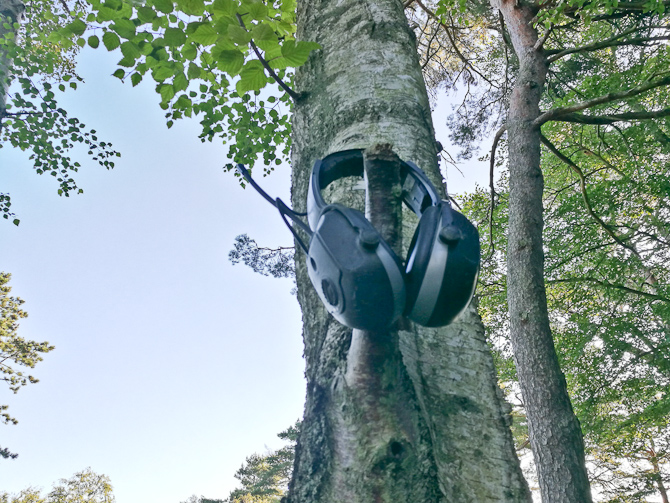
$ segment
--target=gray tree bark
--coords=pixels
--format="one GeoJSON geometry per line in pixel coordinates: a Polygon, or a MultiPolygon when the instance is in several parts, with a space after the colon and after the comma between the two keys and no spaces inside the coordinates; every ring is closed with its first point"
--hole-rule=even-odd
{"type": "MultiPolygon", "coordinates": [[[[0,39],[5,39],[5,35],[14,31],[13,24],[21,21],[25,8],[22,2],[15,0],[0,0],[0,39]],[[9,28],[4,26],[9,24],[9,28]]],[[[8,52],[4,46],[0,46],[0,128],[2,127],[1,123],[2,119],[5,115],[6,109],[7,95],[12,66],[12,59],[8,52]]]]}
{"type": "Polygon", "coordinates": [[[588,503],[592,501],[585,464],[583,439],[579,423],[573,411],[555,349],[549,323],[544,278],[544,258],[542,242],[543,218],[543,178],[540,166],[540,128],[532,123],[540,114],[540,101],[545,85],[548,64],[532,21],[537,11],[528,4],[509,0],[491,0],[492,7],[502,13],[520,65],[510,102],[507,124],[509,151],[510,188],[507,263],[507,291],[510,321],[510,333],[519,381],[528,421],[531,447],[535,458],[543,503],[588,503]]]}
{"type": "MultiPolygon", "coordinates": [[[[441,329],[421,328],[403,319],[394,330],[384,333],[370,333],[344,328],[326,313],[308,279],[302,252],[296,254],[298,296],[303,315],[307,386],[305,413],[287,500],[291,503],[360,502],[527,502],[531,499],[515,454],[509,426],[509,406],[503,401],[481,321],[472,305],[456,323],[441,329]]],[[[441,187],[430,109],[416,51],[414,35],[407,24],[401,0],[299,0],[298,5],[298,39],[316,41],[322,46],[296,74],[296,90],[304,95],[296,104],[293,122],[293,207],[304,212],[309,174],[314,161],[338,150],[365,148],[367,161],[380,153],[369,148],[387,143],[400,158],[416,162],[441,187]]],[[[377,195],[371,193],[368,215],[388,237],[402,224],[402,242],[406,247],[416,224],[407,215],[379,224],[387,211],[392,213],[400,202],[379,197],[388,209],[376,210],[377,195]]],[[[370,182],[370,190],[388,190],[394,184],[392,173],[383,173],[378,184],[370,182]]],[[[344,182],[335,192],[346,204],[353,204],[352,190],[344,182]]],[[[375,178],[374,161],[365,165],[370,179],[375,178]]]]}

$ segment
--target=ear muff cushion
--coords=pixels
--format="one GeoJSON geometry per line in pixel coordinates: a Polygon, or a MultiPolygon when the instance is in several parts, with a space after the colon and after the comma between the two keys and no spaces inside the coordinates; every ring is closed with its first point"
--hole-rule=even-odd
{"type": "Polygon", "coordinates": [[[463,237],[458,242],[448,245],[449,253],[441,289],[436,304],[434,312],[425,326],[443,326],[449,324],[465,310],[473,296],[477,281],[480,259],[480,248],[478,231],[470,221],[460,213],[453,211],[453,225],[459,229],[463,237]]]}
{"type": "Polygon", "coordinates": [[[424,216],[430,216],[425,229],[418,228],[410,248],[410,258],[407,269],[407,281],[408,301],[406,315],[418,324],[431,327],[448,325],[466,308],[472,297],[476,283],[480,259],[479,238],[476,228],[461,214],[448,208],[441,208],[437,206],[424,216]],[[438,233],[445,224],[456,228],[462,239],[447,243],[439,238],[438,233]]]}
{"type": "Polygon", "coordinates": [[[430,259],[440,219],[440,209],[436,206],[431,206],[425,210],[416,229],[409,248],[406,270],[406,282],[407,300],[405,313],[410,314],[413,310],[424,280],[430,259]]]}

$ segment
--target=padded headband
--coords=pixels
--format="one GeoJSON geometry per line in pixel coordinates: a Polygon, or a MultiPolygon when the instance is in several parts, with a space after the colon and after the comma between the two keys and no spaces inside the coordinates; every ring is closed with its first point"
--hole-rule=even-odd
{"type": "MultiPolygon", "coordinates": [[[[362,149],[354,149],[335,153],[315,162],[311,174],[308,193],[307,206],[308,221],[312,229],[316,228],[321,210],[327,205],[320,192],[330,184],[339,179],[350,176],[364,177],[364,158],[362,149]]],[[[401,161],[401,183],[403,191],[403,199],[406,205],[419,216],[429,207],[437,205],[441,200],[436,189],[420,168],[413,163],[401,161]]]]}

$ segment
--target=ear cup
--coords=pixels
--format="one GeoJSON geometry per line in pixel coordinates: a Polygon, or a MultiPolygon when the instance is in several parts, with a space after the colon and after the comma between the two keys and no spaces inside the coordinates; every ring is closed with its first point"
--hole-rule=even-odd
{"type": "Polygon", "coordinates": [[[383,330],[392,324],[403,312],[406,295],[401,263],[399,259],[361,212],[335,204],[325,206],[320,215],[309,246],[307,262],[309,276],[318,294],[329,312],[339,321],[348,327],[366,330],[383,330]]]}
{"type": "Polygon", "coordinates": [[[480,252],[478,231],[463,215],[441,204],[424,212],[409,249],[409,256],[406,273],[408,299],[405,314],[414,321],[424,326],[443,326],[452,322],[469,304],[475,289],[479,267],[480,252]]]}
{"type": "MultiPolygon", "coordinates": [[[[421,315],[422,307],[415,305],[420,294],[430,261],[441,215],[438,206],[431,206],[425,210],[417,226],[408,250],[405,280],[406,284],[407,296],[405,315],[409,317],[418,323],[422,324],[419,320],[429,320],[429,314],[421,315]]],[[[439,286],[433,288],[433,296],[437,295],[439,286]]],[[[425,287],[422,298],[427,296],[425,287]]],[[[424,298],[423,304],[424,308],[427,303],[424,298]]],[[[428,309],[432,314],[432,305],[428,309]]]]}

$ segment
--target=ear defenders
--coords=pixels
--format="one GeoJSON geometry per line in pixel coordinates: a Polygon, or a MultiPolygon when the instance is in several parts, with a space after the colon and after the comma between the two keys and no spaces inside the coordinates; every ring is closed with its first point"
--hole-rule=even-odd
{"type": "Polygon", "coordinates": [[[406,266],[360,211],[337,204],[326,204],[320,192],[331,183],[346,176],[364,176],[363,150],[350,150],[335,153],[315,162],[309,183],[306,215],[309,227],[279,199],[273,200],[255,184],[242,165],[238,165],[238,171],[270,202],[275,205],[306,254],[308,274],[317,293],[328,311],[340,322],[348,327],[366,330],[383,330],[403,315],[424,326],[434,327],[449,324],[466,308],[474,293],[480,260],[479,237],[476,228],[462,215],[451,208],[448,202],[440,199],[436,189],[421,170],[410,161],[401,164],[401,179],[404,203],[421,218],[409,248],[406,266]],[[286,219],[287,216],[310,236],[308,248],[286,219]]]}

